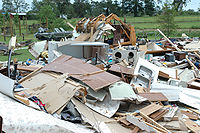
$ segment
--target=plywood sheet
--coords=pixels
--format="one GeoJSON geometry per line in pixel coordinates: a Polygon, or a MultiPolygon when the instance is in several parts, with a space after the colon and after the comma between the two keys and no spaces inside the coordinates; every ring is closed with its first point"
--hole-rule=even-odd
{"type": "Polygon", "coordinates": [[[152,102],[161,101],[168,101],[167,97],[161,93],[157,92],[149,92],[145,93],[139,93],[139,96],[141,96],[148,99],[148,100],[152,102]]]}
{"type": "Polygon", "coordinates": [[[80,80],[96,91],[102,88],[121,80],[120,78],[116,76],[104,71],[99,68],[98,68],[79,59],[75,58],[74,58],[71,56],[63,55],[59,57],[54,61],[48,65],[43,68],[42,71],[51,71],[61,73],[69,73],[69,75],[75,78],[80,80]]]}

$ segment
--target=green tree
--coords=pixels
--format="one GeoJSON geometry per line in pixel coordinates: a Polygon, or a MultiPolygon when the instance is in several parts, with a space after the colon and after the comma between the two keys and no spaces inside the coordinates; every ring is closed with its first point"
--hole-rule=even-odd
{"type": "Polygon", "coordinates": [[[59,15],[59,12],[55,1],[53,0],[33,0],[32,5],[32,11],[36,13],[38,13],[41,9],[43,7],[47,5],[52,9],[50,10],[54,10],[52,11],[57,15],[59,15]]]}
{"type": "Polygon", "coordinates": [[[14,7],[12,3],[12,0],[2,0],[2,7],[3,11],[8,12],[13,12],[14,11],[14,7]]]}
{"type": "Polygon", "coordinates": [[[41,2],[36,0],[33,0],[32,5],[32,11],[35,12],[39,11],[40,5],[41,2]]]}
{"type": "Polygon", "coordinates": [[[3,5],[2,3],[2,9],[7,12],[14,12],[19,13],[20,12],[24,12],[28,10],[29,6],[25,1],[26,0],[2,0],[3,5]]]}
{"type": "Polygon", "coordinates": [[[187,6],[187,3],[191,1],[192,0],[173,0],[173,3],[172,3],[175,8],[175,9],[177,12],[183,9],[184,6],[187,6]]]}
{"type": "Polygon", "coordinates": [[[87,13],[90,13],[90,5],[88,0],[74,0],[73,6],[74,10],[73,15],[74,13],[74,17],[83,17],[87,15],[87,13]]]}
{"type": "Polygon", "coordinates": [[[151,16],[155,15],[156,11],[155,6],[155,1],[153,0],[144,0],[144,4],[145,4],[144,8],[145,14],[151,16]]]}
{"type": "Polygon", "coordinates": [[[97,16],[103,13],[104,11],[102,3],[97,1],[92,0],[91,3],[91,16],[97,16]]]}
{"type": "MultiPolygon", "coordinates": [[[[191,2],[191,0],[173,0],[171,3],[174,8],[176,12],[182,10],[184,6],[186,6],[188,2],[191,2]]],[[[158,0],[159,3],[162,3],[162,0],[158,0]]],[[[168,2],[169,2],[169,1],[168,0],[168,2]]]]}
{"type": "Polygon", "coordinates": [[[113,0],[102,0],[101,3],[103,6],[104,12],[103,13],[107,16],[112,13],[119,15],[120,15],[119,8],[120,10],[119,5],[119,4],[117,0],[111,1],[113,0]]]}
{"type": "Polygon", "coordinates": [[[55,3],[57,7],[59,14],[60,15],[67,15],[69,8],[70,4],[71,6],[70,0],[55,0],[55,3]]]}
{"type": "Polygon", "coordinates": [[[70,30],[68,29],[67,28],[66,23],[63,19],[59,18],[55,19],[52,23],[51,25],[50,23],[50,29],[59,28],[61,27],[65,29],[66,30],[70,30]]]}
{"type": "Polygon", "coordinates": [[[122,10],[121,10],[123,14],[121,15],[132,14],[136,17],[138,16],[142,16],[144,13],[144,5],[143,0],[122,0],[122,7],[121,5],[122,10]]]}
{"type": "Polygon", "coordinates": [[[0,25],[1,27],[0,28],[4,26],[3,24],[4,20],[3,21],[4,18],[2,13],[0,13],[0,25]]]}
{"type": "Polygon", "coordinates": [[[53,23],[56,18],[56,14],[54,13],[53,8],[49,5],[44,5],[46,6],[42,6],[39,11],[38,14],[39,18],[40,18],[42,23],[46,23],[46,17],[48,20],[48,25],[50,29],[52,23],[53,23]]]}
{"type": "Polygon", "coordinates": [[[13,21],[16,27],[19,25],[19,17],[17,13],[16,15],[14,15],[13,21]]]}
{"type": "Polygon", "coordinates": [[[176,11],[174,6],[168,2],[164,3],[164,4],[162,8],[162,11],[161,15],[158,16],[158,20],[157,20],[159,24],[161,29],[163,29],[164,33],[168,36],[169,36],[176,30],[177,26],[175,23],[174,18],[176,15],[176,11]]]}
{"type": "Polygon", "coordinates": [[[23,12],[27,11],[29,8],[29,4],[24,1],[26,0],[13,0],[12,3],[14,7],[14,9],[16,13],[23,12]]]}

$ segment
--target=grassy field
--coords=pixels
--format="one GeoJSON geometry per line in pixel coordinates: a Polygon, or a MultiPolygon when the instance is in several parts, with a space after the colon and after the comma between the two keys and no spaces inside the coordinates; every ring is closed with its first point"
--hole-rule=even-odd
{"type": "MultiPolygon", "coordinates": [[[[126,17],[127,24],[128,23],[135,26],[136,34],[137,35],[148,35],[148,39],[155,39],[156,34],[155,29],[159,28],[159,24],[156,22],[157,18],[158,17],[150,17],[146,16],[142,17],[129,17],[126,17]]],[[[178,27],[178,30],[171,36],[176,37],[180,37],[183,32],[190,36],[191,37],[200,36],[200,16],[194,16],[190,15],[192,16],[177,16],[175,17],[175,21],[178,27]]],[[[34,34],[37,29],[32,30],[34,31],[29,31],[27,30],[24,22],[23,21],[21,22],[22,28],[22,33],[26,34],[25,35],[24,41],[30,40],[37,41],[38,41],[35,37],[34,39],[34,34]]],[[[23,53],[18,55],[13,56],[13,58],[18,58],[16,59],[24,61],[30,58],[34,59],[30,53],[29,54],[28,50],[20,50],[15,52],[19,53],[23,53]]],[[[17,41],[18,43],[23,41],[23,40],[22,36],[19,35],[19,31],[18,26],[15,26],[15,31],[17,35],[17,41]]],[[[66,21],[69,22],[74,26],[76,26],[76,23],[82,18],[73,18],[66,21]]],[[[4,41],[4,39],[2,35],[0,35],[0,42],[5,42],[3,43],[8,44],[10,37],[11,36],[6,37],[6,41],[4,41]]],[[[35,20],[28,20],[27,24],[30,25],[35,24],[39,24],[39,21],[35,20]]],[[[7,60],[7,56],[0,55],[0,61],[2,61],[7,60]]],[[[122,18],[121,16],[121,20],[124,20],[123,16],[122,18]]],[[[72,30],[70,27],[69,30],[72,30]]],[[[65,25],[69,27],[67,24],[65,25]]],[[[160,37],[162,36],[157,36],[160,37]]]]}
{"type": "MultiPolygon", "coordinates": [[[[30,53],[28,50],[29,49],[22,49],[20,50],[16,50],[12,56],[12,61],[15,57],[18,61],[25,61],[30,58],[31,59],[35,59],[30,53]]],[[[8,55],[0,55],[0,61],[7,61],[8,59],[8,55]]]]}
{"type": "MultiPolygon", "coordinates": [[[[126,16],[126,22],[130,24],[135,26],[136,29],[155,29],[159,27],[159,23],[157,23],[157,21],[158,17],[154,16],[155,17],[147,17],[149,16],[143,17],[132,17],[128,16],[127,18],[126,16]]],[[[200,16],[194,16],[190,15],[192,16],[177,16],[175,17],[175,21],[178,27],[178,29],[200,29],[200,16]]],[[[73,18],[69,20],[70,23],[75,26],[78,21],[81,19],[79,18],[73,18]]],[[[124,20],[124,18],[122,17],[119,18],[122,20],[124,20]]]]}
{"type": "MultiPolygon", "coordinates": [[[[135,23],[150,22],[148,23],[152,22],[150,23],[154,22],[155,23],[158,18],[157,16],[150,17],[146,16],[142,17],[133,17],[127,16],[129,17],[126,17],[127,22],[130,23],[135,23]]],[[[193,15],[189,16],[176,16],[175,18],[175,22],[186,21],[200,21],[200,16],[196,15],[193,15]]],[[[122,21],[123,20],[125,19],[121,17],[122,21]]]]}

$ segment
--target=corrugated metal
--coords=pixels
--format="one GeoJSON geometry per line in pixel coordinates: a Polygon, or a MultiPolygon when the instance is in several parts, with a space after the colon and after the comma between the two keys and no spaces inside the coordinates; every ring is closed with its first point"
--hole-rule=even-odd
{"type": "Polygon", "coordinates": [[[101,69],[98,68],[79,59],[70,56],[63,55],[61,56],[51,63],[43,68],[42,71],[52,71],[62,73],[68,73],[73,77],[80,80],[96,91],[111,84],[116,82],[120,80],[120,78],[116,76],[101,70],[101,69]]]}

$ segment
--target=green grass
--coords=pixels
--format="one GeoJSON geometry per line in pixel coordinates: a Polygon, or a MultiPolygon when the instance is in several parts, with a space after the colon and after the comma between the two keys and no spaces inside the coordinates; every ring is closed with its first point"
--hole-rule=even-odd
{"type": "Polygon", "coordinates": [[[198,29],[200,29],[200,21],[198,22],[187,22],[177,23],[178,27],[181,29],[194,29],[196,27],[198,29]]]}
{"type": "MultiPolygon", "coordinates": [[[[139,29],[155,29],[159,27],[159,24],[157,22],[157,16],[149,17],[150,16],[139,17],[135,17],[127,16],[126,19],[127,23],[134,25],[136,30],[139,29]]],[[[192,22],[193,21],[200,21],[200,16],[196,15],[196,16],[194,15],[192,16],[177,16],[175,17],[175,21],[179,28],[182,29],[189,29],[200,28],[200,22],[192,22]],[[187,21],[185,22],[181,22],[183,21],[187,21]],[[187,22],[188,21],[192,21],[191,22],[187,22]]],[[[69,20],[66,20],[71,23],[74,27],[76,24],[80,19],[81,18],[79,18],[73,18],[69,20]]],[[[124,17],[120,17],[121,20],[124,20],[124,17]]]]}
{"type": "MultiPolygon", "coordinates": [[[[126,17],[126,19],[127,23],[131,23],[132,24],[136,22],[156,22],[157,17],[147,17],[149,16],[145,17],[131,17],[130,16],[126,17]]],[[[119,18],[122,20],[124,20],[124,18],[119,18]]]]}
{"type": "MultiPolygon", "coordinates": [[[[136,29],[154,29],[158,28],[159,24],[157,22],[158,17],[155,16],[151,17],[146,16],[144,17],[129,17],[131,16],[127,17],[126,18],[127,23],[134,25],[136,29]]],[[[177,16],[175,17],[175,21],[179,28],[180,29],[200,29],[200,16],[198,15],[194,16],[194,15],[190,16],[177,16]]],[[[121,17],[121,20],[123,20],[125,19],[121,17]]]]}
{"type": "MultiPolygon", "coordinates": [[[[25,61],[30,58],[31,59],[35,59],[30,53],[28,50],[29,49],[20,49],[22,50],[17,50],[13,53],[16,53],[12,55],[12,61],[15,57],[18,61],[25,61]]],[[[7,61],[8,59],[8,55],[0,55],[0,61],[7,61]]]]}
{"type": "MultiPolygon", "coordinates": [[[[25,34],[24,41],[31,40],[34,42],[34,41],[38,41],[37,38],[35,38],[33,34],[25,34]]],[[[0,36],[0,42],[4,42],[7,46],[9,43],[9,41],[11,37],[9,36],[6,37],[6,41],[4,41],[4,37],[2,36],[0,36]]],[[[23,37],[18,35],[17,36],[17,43],[19,43],[23,41],[23,37]]]]}
{"type": "MultiPolygon", "coordinates": [[[[126,16],[126,20],[127,22],[132,24],[140,22],[138,23],[143,23],[150,22],[148,23],[152,22],[150,23],[154,22],[155,24],[158,18],[157,16],[153,16],[151,17],[147,16],[141,17],[134,17],[128,16],[127,18],[126,16]]],[[[189,16],[176,16],[175,19],[176,23],[178,21],[200,21],[200,16],[198,15],[193,15],[189,16]]],[[[123,17],[119,17],[122,19],[120,20],[124,20],[124,19],[123,17]]]]}
{"type": "Polygon", "coordinates": [[[191,15],[189,16],[177,16],[175,17],[175,21],[200,21],[200,16],[198,15],[191,15]]]}
{"type": "MultiPolygon", "coordinates": [[[[177,29],[200,29],[200,22],[176,22],[177,27],[178,25],[177,29]]],[[[157,23],[137,23],[133,24],[136,30],[139,29],[155,29],[159,27],[159,24],[157,23]]]]}
{"type": "Polygon", "coordinates": [[[76,26],[76,23],[82,19],[80,18],[74,18],[66,20],[66,21],[70,23],[74,26],[76,26]]]}
{"type": "Polygon", "coordinates": [[[41,22],[37,20],[28,20],[27,23],[29,25],[35,24],[39,24],[41,22]]]}

